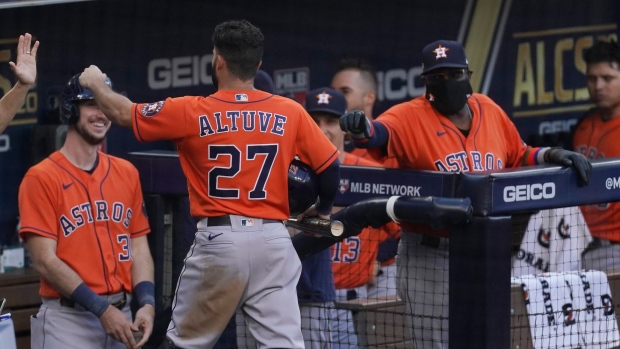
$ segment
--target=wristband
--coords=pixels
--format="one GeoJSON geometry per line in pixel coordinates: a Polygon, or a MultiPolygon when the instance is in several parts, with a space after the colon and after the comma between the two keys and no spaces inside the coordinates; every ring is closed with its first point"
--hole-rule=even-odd
{"type": "Polygon", "coordinates": [[[140,307],[144,306],[145,304],[149,304],[155,307],[155,300],[154,283],[150,281],[143,281],[134,286],[133,292],[140,307]]]}
{"type": "Polygon", "coordinates": [[[101,317],[110,305],[108,301],[95,293],[83,282],[72,292],[70,299],[74,301],[98,317],[101,317]]]}

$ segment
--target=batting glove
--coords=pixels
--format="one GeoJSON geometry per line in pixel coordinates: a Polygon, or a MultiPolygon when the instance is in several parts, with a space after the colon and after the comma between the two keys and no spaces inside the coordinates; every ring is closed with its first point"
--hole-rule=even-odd
{"type": "Polygon", "coordinates": [[[565,166],[572,166],[577,171],[580,187],[588,184],[590,173],[591,175],[592,166],[588,159],[583,155],[579,153],[562,149],[563,148],[550,148],[544,155],[545,163],[550,163],[565,166]]]}
{"type": "Polygon", "coordinates": [[[346,113],[340,117],[339,123],[342,130],[349,133],[353,139],[358,139],[370,138],[371,134],[371,130],[372,126],[370,122],[365,116],[364,112],[359,110],[355,110],[346,113]]]}

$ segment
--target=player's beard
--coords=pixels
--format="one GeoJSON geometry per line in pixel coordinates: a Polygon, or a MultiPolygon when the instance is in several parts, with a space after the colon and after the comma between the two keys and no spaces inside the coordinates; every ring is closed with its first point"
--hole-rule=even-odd
{"type": "Polygon", "coordinates": [[[452,80],[448,80],[438,83],[426,85],[426,99],[428,99],[433,107],[442,114],[446,116],[455,114],[463,108],[473,91],[469,80],[467,79],[462,81],[452,80]]]}
{"type": "Polygon", "coordinates": [[[216,92],[218,91],[218,87],[219,79],[218,81],[216,70],[212,62],[212,81],[215,88],[216,92]]]}
{"type": "Polygon", "coordinates": [[[83,123],[78,122],[75,126],[76,132],[88,143],[92,145],[97,145],[101,143],[105,138],[108,132],[109,132],[109,127],[106,131],[102,136],[97,136],[91,133],[86,127],[83,123]]]}

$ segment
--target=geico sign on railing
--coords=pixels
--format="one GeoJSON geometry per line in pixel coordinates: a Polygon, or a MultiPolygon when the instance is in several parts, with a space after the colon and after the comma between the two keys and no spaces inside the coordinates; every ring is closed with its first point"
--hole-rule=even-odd
{"type": "Polygon", "coordinates": [[[555,197],[555,184],[551,181],[546,183],[540,183],[512,186],[505,186],[503,193],[503,198],[504,202],[528,201],[532,200],[551,199],[555,197]]]}

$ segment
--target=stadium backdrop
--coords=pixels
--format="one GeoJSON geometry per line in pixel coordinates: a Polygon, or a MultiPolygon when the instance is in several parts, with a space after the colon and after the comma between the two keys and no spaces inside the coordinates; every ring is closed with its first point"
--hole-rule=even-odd
{"type": "MultiPolygon", "coordinates": [[[[113,79],[115,88],[135,101],[156,101],[168,96],[205,95],[213,92],[210,75],[211,48],[210,37],[215,24],[228,19],[245,18],[261,28],[266,37],[266,49],[262,68],[273,76],[278,92],[301,100],[309,89],[329,84],[337,61],[344,57],[363,57],[377,67],[380,84],[376,114],[395,104],[422,94],[424,90],[419,77],[422,68],[419,53],[425,44],[438,39],[452,39],[464,42],[474,75],[472,79],[474,90],[488,94],[509,113],[526,141],[532,137],[566,132],[590,106],[584,80],[585,64],[582,59],[582,51],[598,38],[617,38],[620,10],[615,0],[522,0],[472,0],[462,1],[440,0],[369,2],[357,5],[323,0],[307,1],[252,1],[232,0],[216,3],[197,0],[134,1],[91,1],[49,5],[0,8],[0,88],[4,94],[15,81],[7,61],[15,59],[15,48],[18,35],[29,31],[42,43],[38,59],[39,72],[37,85],[29,94],[19,114],[0,139],[0,245],[13,241],[17,216],[17,190],[24,173],[33,163],[32,134],[37,125],[56,123],[57,103],[56,96],[68,78],[90,64],[97,64],[113,79]]],[[[125,158],[130,151],[169,149],[168,143],[141,144],[134,140],[130,131],[114,127],[107,141],[107,152],[125,158]]]]}

